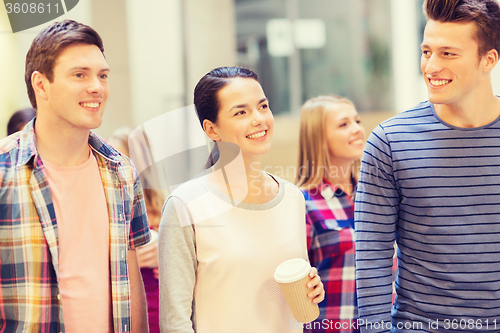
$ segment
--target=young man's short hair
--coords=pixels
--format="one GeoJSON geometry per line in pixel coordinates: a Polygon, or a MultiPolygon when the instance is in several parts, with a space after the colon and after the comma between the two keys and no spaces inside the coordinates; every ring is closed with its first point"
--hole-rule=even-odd
{"type": "Polygon", "coordinates": [[[47,27],[38,34],[33,41],[26,57],[25,72],[25,81],[29,98],[33,108],[37,107],[34,90],[31,83],[32,72],[37,71],[45,75],[50,82],[53,82],[53,71],[55,63],[59,55],[69,46],[79,44],[83,44],[96,45],[103,53],[104,51],[102,40],[98,33],[90,27],[72,20],[66,20],[52,24],[47,27]]]}
{"type": "Polygon", "coordinates": [[[484,55],[491,49],[496,49],[500,54],[500,6],[496,0],[426,0],[424,4],[424,11],[428,19],[440,22],[475,22],[477,29],[475,38],[478,43],[478,53],[480,57],[484,55]]]}

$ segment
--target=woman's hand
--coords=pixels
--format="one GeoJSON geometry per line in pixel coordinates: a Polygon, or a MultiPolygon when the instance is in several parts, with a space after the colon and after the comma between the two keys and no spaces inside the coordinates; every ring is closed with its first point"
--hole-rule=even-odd
{"type": "Polygon", "coordinates": [[[325,296],[325,292],[324,289],[323,284],[319,275],[317,275],[317,269],[313,266],[308,276],[312,279],[306,284],[309,289],[314,288],[313,290],[308,293],[308,297],[311,298],[313,303],[317,304],[323,301],[325,296]]]}

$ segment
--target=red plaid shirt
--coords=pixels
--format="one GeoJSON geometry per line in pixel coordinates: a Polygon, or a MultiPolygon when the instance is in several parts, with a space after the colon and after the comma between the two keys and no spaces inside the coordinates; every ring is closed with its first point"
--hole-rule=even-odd
{"type": "MultiPolygon", "coordinates": [[[[324,332],[361,332],[357,326],[358,313],[355,277],[355,243],[354,220],[354,198],[356,191],[355,186],[350,196],[339,188],[333,187],[324,179],[317,188],[308,191],[303,190],[306,206],[307,242],[309,259],[312,266],[317,268],[325,289],[325,300],[319,304],[320,316],[313,322],[304,324],[304,333],[311,332],[317,333],[324,332]]],[[[393,268],[394,277],[397,272],[397,260],[395,256],[393,268]]]]}
{"type": "Polygon", "coordinates": [[[325,292],[325,300],[319,304],[320,315],[316,321],[304,325],[304,332],[360,332],[355,324],[358,317],[357,300],[355,280],[355,253],[354,218],[354,200],[355,188],[350,196],[338,188],[332,187],[325,179],[317,188],[307,191],[302,191],[305,197],[306,205],[307,241],[309,258],[312,266],[316,267],[324,285],[325,292]]]}

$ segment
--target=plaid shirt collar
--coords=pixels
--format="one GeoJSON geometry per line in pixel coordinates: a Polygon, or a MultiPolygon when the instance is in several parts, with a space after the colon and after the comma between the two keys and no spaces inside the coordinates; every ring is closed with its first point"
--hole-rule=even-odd
{"type": "MultiPolygon", "coordinates": [[[[346,194],[340,187],[334,186],[326,179],[323,179],[319,185],[318,188],[321,195],[325,200],[329,200],[335,196],[347,195],[346,194]]],[[[353,199],[356,193],[357,187],[357,183],[356,179],[352,176],[351,177],[351,181],[354,185],[352,193],[350,195],[351,199],[353,199]]]]}
{"type": "MultiPolygon", "coordinates": [[[[21,166],[27,164],[33,159],[33,168],[40,164],[39,163],[35,133],[35,125],[36,117],[26,124],[26,125],[20,134],[19,155],[17,161],[18,161],[17,166],[21,166]]],[[[103,142],[97,135],[92,132],[90,132],[88,141],[91,148],[105,159],[114,164],[119,163],[120,159],[120,154],[116,151],[111,149],[106,145],[103,142]]]]}

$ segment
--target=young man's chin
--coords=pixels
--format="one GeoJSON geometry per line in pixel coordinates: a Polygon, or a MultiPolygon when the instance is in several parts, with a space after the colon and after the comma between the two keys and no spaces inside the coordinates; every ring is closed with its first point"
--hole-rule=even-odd
{"type": "Polygon", "coordinates": [[[433,104],[448,104],[448,100],[445,98],[441,96],[437,96],[434,94],[430,94],[428,95],[429,101],[433,104]]]}
{"type": "Polygon", "coordinates": [[[90,130],[96,129],[100,127],[102,123],[102,118],[98,118],[100,119],[95,119],[80,123],[78,127],[83,128],[90,130]]]}

